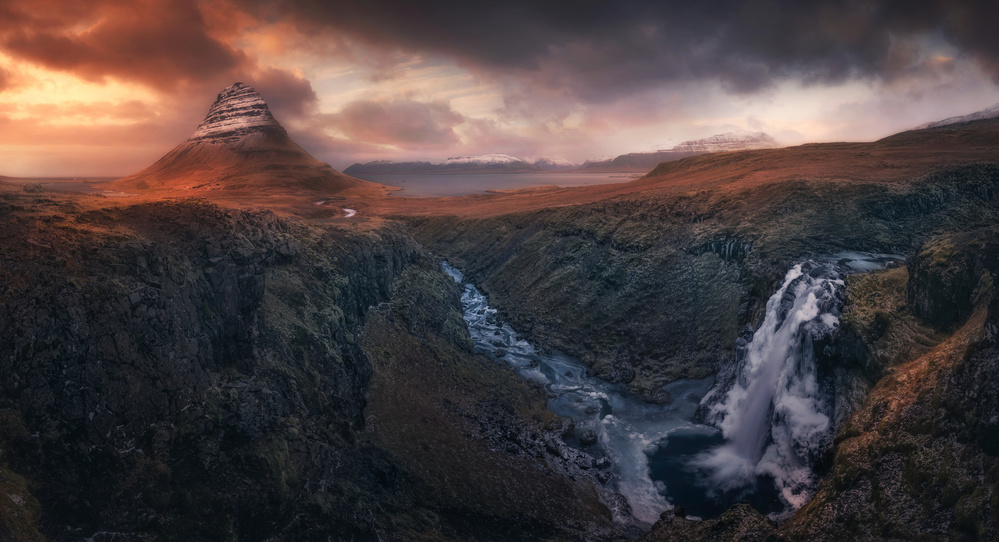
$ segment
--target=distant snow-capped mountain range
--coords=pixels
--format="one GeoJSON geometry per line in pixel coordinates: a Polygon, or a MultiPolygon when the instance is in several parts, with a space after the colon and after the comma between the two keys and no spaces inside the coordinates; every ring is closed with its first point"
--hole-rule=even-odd
{"type": "Polygon", "coordinates": [[[650,152],[625,154],[609,160],[589,161],[582,166],[582,170],[590,172],[648,172],[661,163],[713,152],[728,152],[746,150],[780,148],[782,145],[769,135],[763,132],[737,131],[718,134],[702,139],[684,141],[669,149],[650,152]]]}
{"type": "Polygon", "coordinates": [[[933,128],[980,120],[995,118],[999,118],[999,103],[987,108],[967,115],[951,117],[938,121],[925,123],[916,127],[915,130],[933,128]]]}
{"type": "Polygon", "coordinates": [[[769,135],[764,132],[736,131],[713,135],[706,138],[682,142],[669,150],[676,152],[700,152],[704,153],[715,152],[722,152],[757,149],[780,148],[782,145],[769,135]]]}
{"type": "MultiPolygon", "coordinates": [[[[742,130],[713,135],[705,138],[685,141],[668,148],[647,152],[623,154],[613,158],[600,158],[589,160],[580,165],[568,161],[543,158],[531,160],[500,153],[467,156],[451,157],[440,163],[432,163],[423,161],[397,162],[382,160],[354,164],[346,169],[344,173],[362,177],[367,174],[457,174],[480,173],[532,173],[552,171],[571,171],[601,173],[627,172],[632,173],[643,173],[653,170],[658,164],[707,153],[780,148],[781,144],[765,132],[754,132],[742,130]]],[[[999,118],[999,103],[980,111],[915,126],[914,130],[929,129],[989,119],[999,118]]]]}
{"type": "Polygon", "coordinates": [[[506,154],[483,154],[485,155],[452,157],[447,159],[442,165],[447,166],[451,165],[482,164],[509,164],[525,162],[525,160],[506,154]]]}
{"type": "Polygon", "coordinates": [[[668,150],[663,150],[647,153],[633,153],[606,160],[588,161],[581,165],[565,160],[542,158],[533,161],[501,153],[453,157],[436,164],[424,161],[398,162],[381,160],[354,164],[343,171],[349,175],[360,176],[376,174],[449,174],[490,173],[524,173],[554,171],[617,172],[648,172],[660,163],[700,154],[753,149],[780,148],[780,144],[765,132],[740,131],[713,135],[707,138],[685,141],[668,150]]]}

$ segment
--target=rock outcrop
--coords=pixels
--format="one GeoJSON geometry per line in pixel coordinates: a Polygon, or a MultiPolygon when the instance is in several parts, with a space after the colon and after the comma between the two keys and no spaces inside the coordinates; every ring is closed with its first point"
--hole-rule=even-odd
{"type": "Polygon", "coordinates": [[[938,237],[926,244],[910,263],[910,277],[908,285],[908,298],[914,314],[939,328],[950,329],[960,326],[973,310],[976,291],[979,287],[983,272],[999,267],[999,234],[991,228],[938,237]]]}
{"type": "Polygon", "coordinates": [[[230,145],[237,144],[254,134],[262,134],[276,136],[287,136],[286,132],[274,118],[262,97],[253,88],[238,82],[219,93],[216,100],[210,108],[208,114],[188,141],[204,141],[230,145]]]}
{"type": "Polygon", "coordinates": [[[741,503],[733,506],[720,517],[707,520],[688,519],[681,507],[663,513],[650,532],[640,538],[638,542],[680,542],[689,541],[712,542],[745,542],[771,540],[770,536],[776,526],[767,518],[747,504],[741,503]]]}
{"type": "Polygon", "coordinates": [[[0,539],[48,540],[494,540],[496,531],[527,539],[608,540],[615,535],[607,512],[598,501],[589,477],[574,479],[543,452],[550,431],[543,393],[487,359],[473,356],[456,285],[398,224],[371,230],[314,227],[269,213],[228,210],[199,200],[94,208],[95,200],[50,193],[36,195],[10,190],[0,197],[0,346],[0,539]]]}
{"type": "MultiPolygon", "coordinates": [[[[999,169],[990,164],[947,170],[889,191],[876,180],[858,179],[850,183],[806,183],[796,180],[718,193],[704,191],[675,195],[628,195],[611,201],[482,219],[410,218],[416,238],[467,272],[515,328],[528,334],[533,344],[568,352],[590,366],[597,375],[626,385],[652,399],[661,384],[679,377],[705,377],[732,358],[739,328],[759,322],[764,304],[787,269],[802,257],[848,249],[913,254],[936,232],[973,226],[999,217],[999,201],[993,195],[999,187],[999,169]]],[[[964,291],[960,306],[966,315],[970,291],[964,291]]],[[[943,289],[931,288],[920,290],[946,296],[943,289]]],[[[960,284],[973,289],[975,284],[962,279],[960,284]]]]}
{"type": "Polygon", "coordinates": [[[838,430],[834,461],[815,498],[780,528],[780,532],[787,540],[994,540],[999,534],[999,394],[994,383],[999,379],[999,300],[995,278],[999,272],[996,250],[999,235],[993,227],[937,237],[928,243],[910,265],[909,302],[889,311],[876,354],[893,353],[886,362],[890,369],[869,393],[862,407],[838,430]],[[922,346],[897,340],[911,327],[909,312],[917,312],[925,322],[941,326],[948,332],[913,356],[908,349],[922,346]],[[972,292],[963,277],[974,276],[972,292]]]}

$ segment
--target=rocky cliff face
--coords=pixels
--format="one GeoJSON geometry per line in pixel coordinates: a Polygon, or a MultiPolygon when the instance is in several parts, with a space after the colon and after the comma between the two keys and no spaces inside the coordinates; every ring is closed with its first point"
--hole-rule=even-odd
{"type": "Polygon", "coordinates": [[[834,462],[816,498],[780,529],[791,540],[869,540],[902,539],[992,540],[999,534],[999,460],[999,397],[994,383],[999,376],[999,350],[996,346],[999,317],[995,278],[998,271],[996,244],[999,236],[993,227],[934,237],[912,261],[908,269],[908,302],[885,311],[876,332],[885,339],[876,341],[870,353],[887,362],[885,376],[876,384],[862,406],[838,431],[834,462]],[[914,354],[896,337],[912,333],[911,312],[922,322],[937,326],[937,336],[910,335],[910,344],[922,350],[914,354]]]}
{"type": "Polygon", "coordinates": [[[997,536],[999,491],[999,398],[993,382],[999,377],[999,349],[995,348],[999,330],[999,303],[996,294],[996,229],[978,228],[935,237],[925,244],[907,267],[854,276],[847,280],[848,299],[843,318],[844,334],[858,338],[860,355],[845,352],[837,361],[839,370],[859,369],[864,374],[853,381],[871,388],[860,390],[852,415],[840,426],[822,485],[814,499],[782,525],[769,525],[753,511],[737,506],[714,521],[693,522],[665,514],[646,539],[651,540],[990,540],[997,536]],[[972,309],[957,315],[947,303],[923,303],[927,299],[944,299],[972,309]],[[959,277],[973,277],[970,285],[958,282],[959,277]]]}
{"type": "Polygon", "coordinates": [[[221,91],[209,110],[208,114],[188,141],[208,141],[225,144],[236,144],[252,134],[262,134],[285,135],[285,131],[274,118],[262,97],[253,88],[239,82],[221,91]]]}
{"type": "Polygon", "coordinates": [[[589,458],[584,471],[574,460],[581,455],[564,443],[566,421],[546,409],[544,388],[529,384],[513,371],[484,357],[469,357],[470,340],[460,307],[460,287],[437,266],[413,265],[398,279],[393,302],[380,305],[368,319],[362,341],[374,369],[368,397],[367,434],[373,445],[385,450],[417,489],[418,498],[410,506],[433,509],[432,521],[420,521],[428,539],[433,531],[446,540],[621,540],[620,534],[612,527],[610,513],[596,497],[589,458]]]}
{"type": "Polygon", "coordinates": [[[826,184],[793,181],[728,193],[622,198],[616,201],[480,220],[411,219],[416,237],[467,271],[518,329],[529,333],[532,340],[576,354],[604,378],[624,382],[653,401],[663,380],[722,369],[741,328],[758,322],[760,305],[790,263],[806,255],[855,249],[911,255],[909,267],[849,277],[842,331],[821,360],[824,377],[835,383],[837,416],[843,423],[830,458],[819,467],[828,473],[814,501],[784,524],[776,527],[748,509],[735,509],[711,522],[694,522],[666,515],[647,539],[761,540],[771,536],[808,540],[947,538],[957,540],[995,537],[996,421],[993,381],[997,378],[995,277],[999,259],[994,228],[981,228],[999,217],[999,170],[990,164],[946,170],[889,190],[876,181],[826,184]]]}
{"type": "Polygon", "coordinates": [[[32,234],[38,244],[22,249],[25,222],[16,218],[7,224],[0,298],[0,368],[6,428],[5,460],[35,483],[44,514],[43,530],[58,538],[107,532],[129,533],[136,540],[159,533],[215,539],[258,538],[282,532],[295,517],[287,508],[292,502],[306,503],[321,481],[337,475],[334,457],[350,456],[350,443],[363,423],[364,390],[372,369],[357,341],[366,307],[388,299],[394,278],[421,253],[404,235],[388,232],[372,238],[335,232],[316,232],[279,220],[270,213],[240,213],[196,203],[151,205],[80,212],[32,234]]]}
{"type": "Polygon", "coordinates": [[[741,327],[759,323],[762,306],[790,265],[805,256],[851,249],[913,254],[930,235],[943,229],[968,227],[999,214],[995,197],[999,171],[992,165],[947,171],[890,192],[875,183],[826,184],[792,181],[729,193],[696,193],[677,196],[629,197],[606,202],[479,220],[444,218],[411,219],[416,237],[469,273],[516,328],[530,334],[532,341],[574,354],[604,378],[627,383],[638,392],[653,395],[661,384],[679,377],[706,376],[731,356],[741,327]]]}
{"type": "Polygon", "coordinates": [[[542,394],[470,353],[456,288],[416,243],[397,226],[371,231],[311,227],[264,212],[233,211],[197,201],[94,208],[88,199],[0,192],[0,211],[8,217],[0,227],[0,485],[11,500],[0,505],[0,531],[20,540],[158,540],[491,539],[492,533],[534,527],[545,537],[597,538],[584,533],[612,532],[588,481],[571,482],[542,456],[514,455],[490,443],[499,423],[462,421],[467,413],[502,421],[505,435],[546,434],[542,394]],[[437,453],[446,454],[448,468],[484,473],[462,484],[459,494],[420,466],[438,460],[437,453]],[[396,379],[392,372],[438,370],[444,361],[452,385],[431,389],[396,379]],[[395,408],[415,423],[424,418],[438,421],[405,438],[378,416],[395,408]],[[512,391],[501,397],[492,392],[495,385],[512,391]],[[453,455],[454,448],[475,453],[453,455]]]}
{"type": "Polygon", "coordinates": [[[908,300],[914,314],[939,328],[952,329],[960,325],[974,310],[974,294],[984,271],[996,269],[999,256],[999,235],[992,229],[977,229],[932,239],[913,259],[908,287],[908,300]]]}

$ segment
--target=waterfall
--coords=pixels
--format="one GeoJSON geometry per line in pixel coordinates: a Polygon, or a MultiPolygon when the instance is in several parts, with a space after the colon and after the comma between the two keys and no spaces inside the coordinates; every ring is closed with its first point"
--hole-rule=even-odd
{"type": "Polygon", "coordinates": [[[729,389],[709,409],[707,421],[720,429],[726,442],[694,458],[693,466],[704,471],[708,484],[725,492],[753,488],[760,477],[770,476],[785,507],[794,510],[806,503],[816,482],[812,466],[830,444],[833,435],[831,391],[820,386],[813,342],[829,337],[838,326],[844,286],[840,268],[834,264],[807,262],[794,266],[787,274],[782,285],[767,302],[765,319],[748,344],[739,350],[736,373],[729,389]]]}
{"type": "MultiPolygon", "coordinates": [[[[582,363],[560,352],[543,353],[518,335],[509,324],[502,322],[483,294],[472,284],[464,283],[464,274],[444,261],[443,268],[455,281],[464,285],[462,300],[463,313],[476,353],[486,354],[498,363],[508,364],[524,378],[544,385],[549,395],[548,408],[561,416],[573,418],[576,433],[566,441],[592,457],[593,463],[588,470],[595,475],[600,492],[618,493],[627,502],[628,514],[647,528],[657,521],[661,513],[671,507],[664,493],[663,483],[651,477],[648,450],[674,430],[695,427],[691,420],[702,398],[714,384],[713,378],[674,381],[663,388],[674,399],[668,404],[650,403],[619,385],[606,382],[590,375],[582,363]],[[578,436],[589,430],[598,438],[591,446],[583,445],[578,436]],[[598,467],[597,459],[605,460],[598,467]]],[[[625,524],[632,520],[616,516],[615,520],[625,524]]]]}
{"type": "Polygon", "coordinates": [[[674,400],[666,406],[648,402],[623,387],[592,377],[580,362],[558,352],[546,353],[538,350],[501,320],[483,295],[458,270],[443,262],[443,269],[465,287],[462,297],[463,314],[477,352],[514,368],[522,377],[543,384],[549,394],[548,409],[575,421],[576,435],[589,430],[597,436],[596,443],[586,446],[575,435],[566,441],[594,458],[590,471],[604,473],[596,477],[603,491],[623,496],[633,517],[647,526],[655,522],[663,511],[677,504],[696,517],[715,517],[742,499],[773,517],[784,517],[807,502],[817,484],[813,466],[830,445],[833,435],[833,390],[820,379],[815,352],[831,340],[838,325],[845,287],[844,275],[881,269],[904,259],[893,255],[845,252],[796,264],[767,303],[764,320],[749,342],[738,341],[734,377],[715,386],[714,379],[678,380],[663,387],[674,400]],[[706,409],[705,425],[692,421],[697,408],[706,409]]]}

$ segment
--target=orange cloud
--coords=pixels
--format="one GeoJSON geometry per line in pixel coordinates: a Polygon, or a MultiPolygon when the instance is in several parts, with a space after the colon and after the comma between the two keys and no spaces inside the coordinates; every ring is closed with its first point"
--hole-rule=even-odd
{"type": "Polygon", "coordinates": [[[142,82],[163,89],[170,89],[235,72],[247,63],[246,55],[210,35],[197,3],[193,0],[170,1],[156,0],[143,0],[139,2],[60,2],[50,10],[41,9],[37,0],[9,2],[6,7],[7,22],[0,27],[0,47],[11,54],[51,69],[71,72],[84,79],[98,81],[113,77],[142,82]]]}
{"type": "Polygon", "coordinates": [[[65,2],[54,0],[0,0],[0,145],[27,149],[17,158],[21,171],[37,168],[39,174],[51,174],[55,162],[38,148],[47,145],[64,145],[71,150],[87,144],[89,154],[70,153],[92,165],[98,155],[108,162],[107,175],[129,173],[111,165],[134,163],[117,155],[119,147],[160,146],[163,152],[193,132],[219,90],[239,80],[249,83],[265,95],[277,118],[291,127],[316,113],[317,96],[309,81],[298,71],[261,65],[252,48],[236,45],[240,34],[264,24],[237,9],[227,0],[164,0],[65,2]]]}
{"type": "Polygon", "coordinates": [[[0,92],[1,92],[12,86],[13,81],[11,72],[7,70],[0,66],[0,92]]]}

